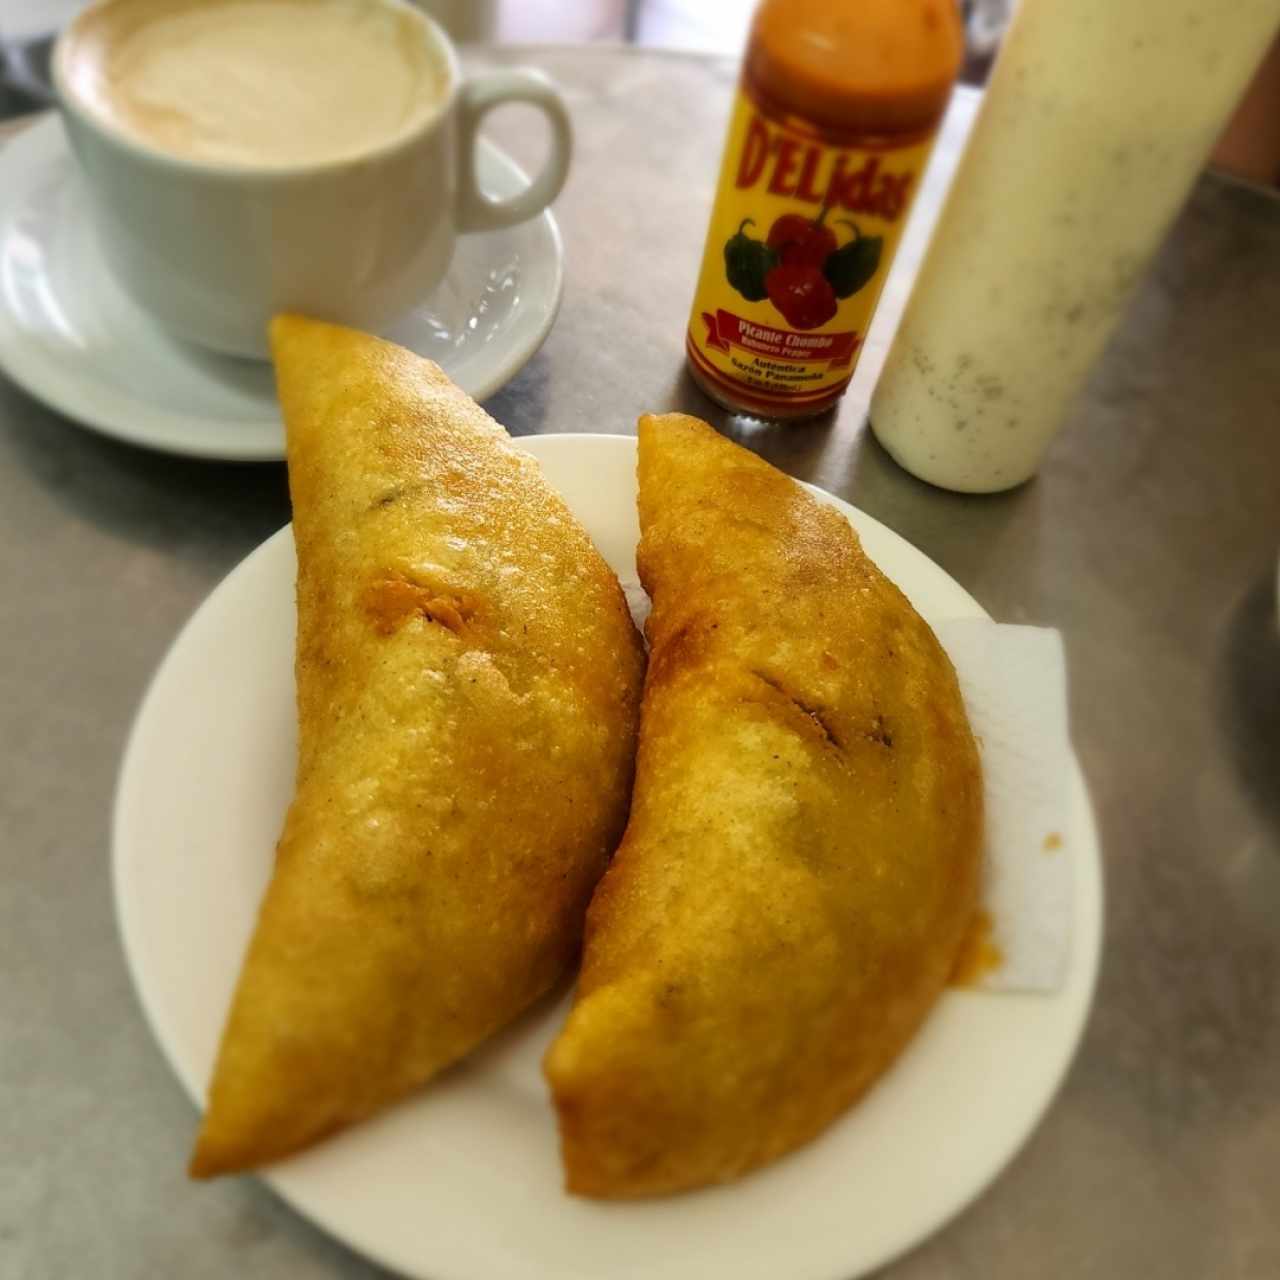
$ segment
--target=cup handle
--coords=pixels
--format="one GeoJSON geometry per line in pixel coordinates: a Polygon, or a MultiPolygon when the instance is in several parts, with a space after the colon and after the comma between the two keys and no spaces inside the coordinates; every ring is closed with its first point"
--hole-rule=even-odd
{"type": "Polygon", "coordinates": [[[465,82],[461,92],[458,140],[460,151],[457,219],[459,231],[479,231],[505,227],[533,218],[557,197],[566,180],[572,147],[572,133],[567,108],[550,79],[535,69],[518,68],[491,72],[465,82]],[[524,102],[541,109],[551,128],[551,149],[544,166],[525,191],[508,199],[498,201],[485,195],[478,184],[475,165],[476,141],[480,124],[489,110],[506,102],[524,102]]]}

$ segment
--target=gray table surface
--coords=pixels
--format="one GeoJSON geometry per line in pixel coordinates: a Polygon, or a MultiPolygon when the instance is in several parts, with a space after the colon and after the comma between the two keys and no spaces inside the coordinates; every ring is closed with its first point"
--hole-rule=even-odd
{"type": "MultiPolygon", "coordinates": [[[[574,173],[557,209],[568,250],[562,314],[542,351],[487,407],[514,432],[632,431],[637,412],[681,407],[710,418],[795,475],[829,487],[896,529],[951,573],[1000,619],[1061,627],[1070,661],[1073,734],[1100,820],[1107,874],[1106,946],[1095,1011],[1060,1098],[1020,1155],[977,1204],[886,1272],[899,1280],[1023,1280],[1027,1277],[1263,1278],[1280,1276],[1280,651],[1274,587],[1280,522],[1280,200],[1212,177],[1201,182],[1038,479],[1010,495],[975,499],[935,491],[897,469],[864,429],[868,393],[910,274],[906,262],[852,391],[836,414],[808,425],[751,429],[724,419],[685,377],[681,342],[733,80],[726,62],[612,50],[540,50],[529,56],[559,78],[571,101],[579,141],[574,173]]],[[[195,1187],[182,1174],[196,1116],[145,1027],[122,963],[109,889],[109,821],[116,770],[134,708],[174,633],[217,580],[289,516],[283,467],[200,464],[136,450],[93,435],[49,412],[0,378],[0,1257],[1,1280],[382,1277],[248,1178],[195,1187]]],[[[942,168],[952,161],[974,99],[962,96],[949,126],[942,168]]],[[[538,149],[516,113],[497,127],[516,152],[538,149]]]]}

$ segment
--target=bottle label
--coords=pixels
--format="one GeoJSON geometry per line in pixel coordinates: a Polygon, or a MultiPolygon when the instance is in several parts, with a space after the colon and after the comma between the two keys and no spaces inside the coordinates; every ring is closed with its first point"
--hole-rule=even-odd
{"type": "Polygon", "coordinates": [[[730,401],[753,413],[823,407],[841,394],[850,379],[933,142],[933,134],[888,140],[820,127],[784,111],[744,79],[737,94],[687,336],[688,356],[701,375],[730,401]]]}

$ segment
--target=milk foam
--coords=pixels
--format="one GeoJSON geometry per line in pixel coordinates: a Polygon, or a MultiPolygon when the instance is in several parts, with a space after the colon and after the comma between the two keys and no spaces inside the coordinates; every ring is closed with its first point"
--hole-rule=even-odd
{"type": "Polygon", "coordinates": [[[355,156],[394,141],[431,116],[448,92],[450,73],[414,11],[373,0],[107,0],[85,11],[73,26],[62,69],[74,95],[100,117],[143,144],[195,161],[266,167],[306,165],[355,156]]]}

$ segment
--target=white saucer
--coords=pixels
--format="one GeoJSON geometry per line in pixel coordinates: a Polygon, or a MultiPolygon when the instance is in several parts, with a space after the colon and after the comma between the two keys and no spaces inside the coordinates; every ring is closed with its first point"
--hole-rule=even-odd
{"type": "MultiPolygon", "coordinates": [[[[284,457],[283,434],[269,365],[212,354],[169,337],[116,284],[101,259],[83,207],[80,178],[66,144],[60,119],[52,115],[0,147],[0,368],[29,393],[77,422],[135,444],[184,455],[229,460],[272,460],[284,457]]],[[[547,212],[515,228],[460,237],[449,273],[434,294],[384,335],[435,360],[473,397],[482,401],[511,379],[537,350],[553,323],[562,292],[562,243],[554,218],[547,212]]],[[[496,196],[510,196],[527,185],[523,173],[503,151],[482,140],[477,153],[481,184],[496,196]]]]}
{"type": "MultiPolygon", "coordinates": [[[[1100,863],[1092,812],[1077,768],[1068,845],[1073,855],[1073,946],[1063,988],[1046,996],[948,990],[909,1049],[867,1098],[810,1146],[736,1184],[648,1203],[596,1204],[563,1193],[555,1124],[538,1061],[566,1015],[567,995],[551,998],[407,1102],[266,1171],[265,1181],[310,1219],[385,1266],[427,1280],[853,1280],[917,1243],[980,1194],[1022,1145],[1055,1094],[1079,1040],[1095,986],[1101,931],[1100,863]]],[[[141,706],[121,767],[113,836],[113,872],[119,925],[130,970],[154,1034],[191,1097],[201,1103],[234,983],[268,875],[294,772],[294,546],[286,527],[250,555],[207,599],[174,642],[141,706]]],[[[623,580],[635,578],[635,440],[626,437],[550,435],[522,440],[623,580]]],[[[870,553],[929,620],[984,615],[980,606],[936,565],[882,524],[827,495],[821,495],[849,517],[870,553]]]]}

